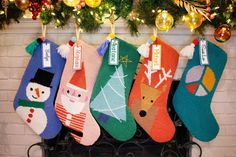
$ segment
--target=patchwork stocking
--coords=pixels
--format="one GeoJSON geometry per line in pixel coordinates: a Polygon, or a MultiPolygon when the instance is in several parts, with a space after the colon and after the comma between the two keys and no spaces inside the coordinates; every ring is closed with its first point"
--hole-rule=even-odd
{"type": "Polygon", "coordinates": [[[174,49],[159,39],[157,39],[146,49],[150,49],[149,55],[145,55],[143,50],[139,49],[140,53],[146,56],[141,65],[129,97],[129,107],[135,119],[139,124],[151,137],[154,141],[161,142],[165,142],[171,140],[175,132],[175,127],[169,116],[167,109],[167,104],[168,96],[172,81],[177,67],[179,55],[174,49]],[[157,44],[161,46],[161,70],[152,70],[152,46],[157,44]]]}
{"type": "Polygon", "coordinates": [[[38,40],[31,44],[28,48],[29,52],[32,56],[24,73],[21,83],[14,100],[14,108],[16,112],[28,126],[32,128],[34,132],[41,136],[43,139],[47,139],[54,138],[58,134],[61,129],[61,124],[55,113],[54,108],[54,102],[62,73],[64,67],[65,61],[57,52],[57,45],[49,40],[45,40],[42,44],[42,41],[38,40]]]}
{"type": "Polygon", "coordinates": [[[128,97],[134,76],[139,60],[140,56],[137,52],[135,47],[124,41],[120,39],[116,38],[119,43],[119,65],[109,65],[108,62],[109,54],[108,49],[104,56],[103,60],[92,95],[90,103],[90,109],[93,115],[101,126],[112,136],[117,140],[124,141],[132,138],[136,131],[136,124],[130,111],[127,106],[128,97]]]}
{"type": "MultiPolygon", "coordinates": [[[[199,44],[195,42],[196,46],[193,50],[193,58],[189,60],[183,74],[179,85],[175,93],[173,100],[174,107],[176,111],[180,118],[193,136],[202,141],[209,141],[215,138],[219,131],[219,127],[213,114],[210,107],[211,101],[219,81],[227,61],[227,54],[221,49],[212,43],[207,41],[209,65],[200,65],[199,48],[199,44]]],[[[188,55],[191,51],[190,47],[183,50],[181,54],[187,56],[192,56],[188,55]]]]}
{"type": "MultiPolygon", "coordinates": [[[[91,94],[97,75],[101,63],[101,59],[97,53],[95,48],[92,47],[82,41],[78,41],[79,45],[82,46],[82,68],[79,70],[73,70],[74,57],[73,52],[70,52],[66,60],[66,64],[64,69],[58,94],[56,101],[55,109],[58,116],[63,125],[66,127],[77,142],[86,146],[91,145],[99,138],[100,134],[100,129],[96,121],[92,116],[89,109],[89,102],[91,94]]],[[[73,48],[70,49],[73,50],[73,48]]]]}

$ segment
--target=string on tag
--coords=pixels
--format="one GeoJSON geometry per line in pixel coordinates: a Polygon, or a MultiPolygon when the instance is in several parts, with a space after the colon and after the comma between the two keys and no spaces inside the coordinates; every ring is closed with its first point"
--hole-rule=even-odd
{"type": "Polygon", "coordinates": [[[41,27],[42,25],[42,39],[45,39],[46,37],[46,25],[42,24],[41,27]]]}
{"type": "Polygon", "coordinates": [[[114,11],[112,11],[111,14],[110,18],[111,26],[111,32],[109,33],[114,34],[115,34],[115,20],[114,11]]]}
{"type": "Polygon", "coordinates": [[[156,27],[154,28],[153,29],[153,36],[156,37],[157,37],[158,32],[157,34],[158,31],[156,27]]]}
{"type": "Polygon", "coordinates": [[[76,25],[76,43],[77,45],[80,38],[80,32],[81,30],[77,24],[76,25]]]}
{"type": "Polygon", "coordinates": [[[80,34],[81,29],[80,28],[78,24],[75,24],[76,30],[76,43],[73,47],[73,69],[76,70],[81,70],[82,66],[82,54],[83,48],[82,50],[82,45],[79,44],[80,34]]]}

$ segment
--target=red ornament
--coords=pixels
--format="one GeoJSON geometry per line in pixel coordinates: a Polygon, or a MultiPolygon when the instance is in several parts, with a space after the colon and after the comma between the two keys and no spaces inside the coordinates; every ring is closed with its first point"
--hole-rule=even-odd
{"type": "Polygon", "coordinates": [[[39,13],[36,11],[35,12],[34,10],[33,15],[37,17],[39,13]]]}
{"type": "Polygon", "coordinates": [[[224,42],[230,39],[231,35],[231,33],[230,26],[226,24],[222,24],[224,25],[220,25],[215,31],[214,34],[215,39],[219,42],[224,42]]]}
{"type": "Polygon", "coordinates": [[[33,5],[36,9],[37,8],[39,7],[39,3],[35,2],[34,1],[33,5]]]}
{"type": "Polygon", "coordinates": [[[37,18],[34,14],[32,17],[33,20],[36,20],[37,18]]]}

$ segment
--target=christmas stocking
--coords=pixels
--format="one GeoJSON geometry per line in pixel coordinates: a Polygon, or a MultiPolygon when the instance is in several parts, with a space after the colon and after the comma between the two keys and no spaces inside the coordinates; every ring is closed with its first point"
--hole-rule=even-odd
{"type": "Polygon", "coordinates": [[[137,52],[135,47],[120,39],[116,38],[111,41],[110,45],[110,53],[108,49],[103,58],[103,62],[100,69],[90,102],[90,109],[93,115],[101,126],[112,136],[117,140],[124,141],[132,138],[136,131],[136,124],[130,111],[127,106],[128,97],[134,76],[139,60],[140,56],[137,52]],[[108,65],[115,62],[119,65],[108,65]]]}
{"type": "Polygon", "coordinates": [[[58,134],[61,129],[61,124],[55,113],[54,108],[54,102],[57,91],[62,73],[64,67],[65,61],[57,52],[57,45],[49,40],[45,40],[43,43],[40,38],[29,45],[26,50],[32,55],[24,74],[21,83],[14,100],[14,108],[16,112],[29,127],[30,127],[39,135],[44,139],[49,139],[54,137],[58,134]]]}
{"type": "MultiPolygon", "coordinates": [[[[66,62],[65,69],[64,69],[58,94],[55,107],[57,115],[62,123],[66,127],[77,142],[86,146],[91,145],[99,138],[100,134],[100,129],[96,121],[92,116],[89,109],[89,102],[91,94],[97,75],[101,63],[101,59],[96,52],[96,49],[87,44],[82,41],[78,41],[78,46],[74,45],[71,49],[71,51],[67,57],[66,62]],[[80,56],[82,51],[82,60],[77,60],[80,56]],[[81,68],[79,69],[75,68],[80,64],[81,68]]],[[[60,46],[59,50],[64,51],[62,47],[60,46]]]]}
{"type": "Polygon", "coordinates": [[[174,49],[159,39],[152,37],[153,40],[149,40],[149,44],[143,45],[137,50],[146,58],[142,62],[131,92],[129,99],[129,107],[132,113],[136,120],[139,124],[151,137],[154,141],[161,142],[166,142],[172,139],[175,132],[175,127],[169,116],[167,109],[167,105],[168,95],[175,72],[177,67],[179,55],[174,49]],[[155,67],[158,65],[160,67],[155,67]]]}
{"type": "Polygon", "coordinates": [[[209,141],[215,138],[219,131],[219,127],[213,114],[210,107],[212,97],[215,91],[227,61],[227,54],[221,49],[212,43],[208,41],[204,40],[199,44],[198,40],[195,40],[191,45],[185,48],[181,52],[182,55],[192,57],[193,54],[193,58],[189,60],[183,74],[179,85],[175,93],[173,100],[174,107],[176,111],[180,118],[193,136],[202,141],[209,141]],[[206,63],[210,63],[207,65],[206,63]]]}

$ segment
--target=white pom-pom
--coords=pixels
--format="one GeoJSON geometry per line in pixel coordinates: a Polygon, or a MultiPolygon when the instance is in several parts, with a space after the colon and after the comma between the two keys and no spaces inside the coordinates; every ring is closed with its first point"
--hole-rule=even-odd
{"type": "Polygon", "coordinates": [[[141,55],[145,58],[148,58],[149,56],[149,46],[150,46],[147,42],[146,44],[142,44],[137,50],[140,54],[141,55]]]}
{"type": "Polygon", "coordinates": [[[58,52],[63,58],[67,58],[67,57],[70,52],[70,48],[71,48],[69,44],[63,44],[58,47],[58,52]]]}
{"type": "Polygon", "coordinates": [[[188,57],[188,59],[192,59],[193,57],[195,45],[196,44],[192,43],[191,44],[185,47],[180,51],[180,55],[186,57],[188,57]]]}

